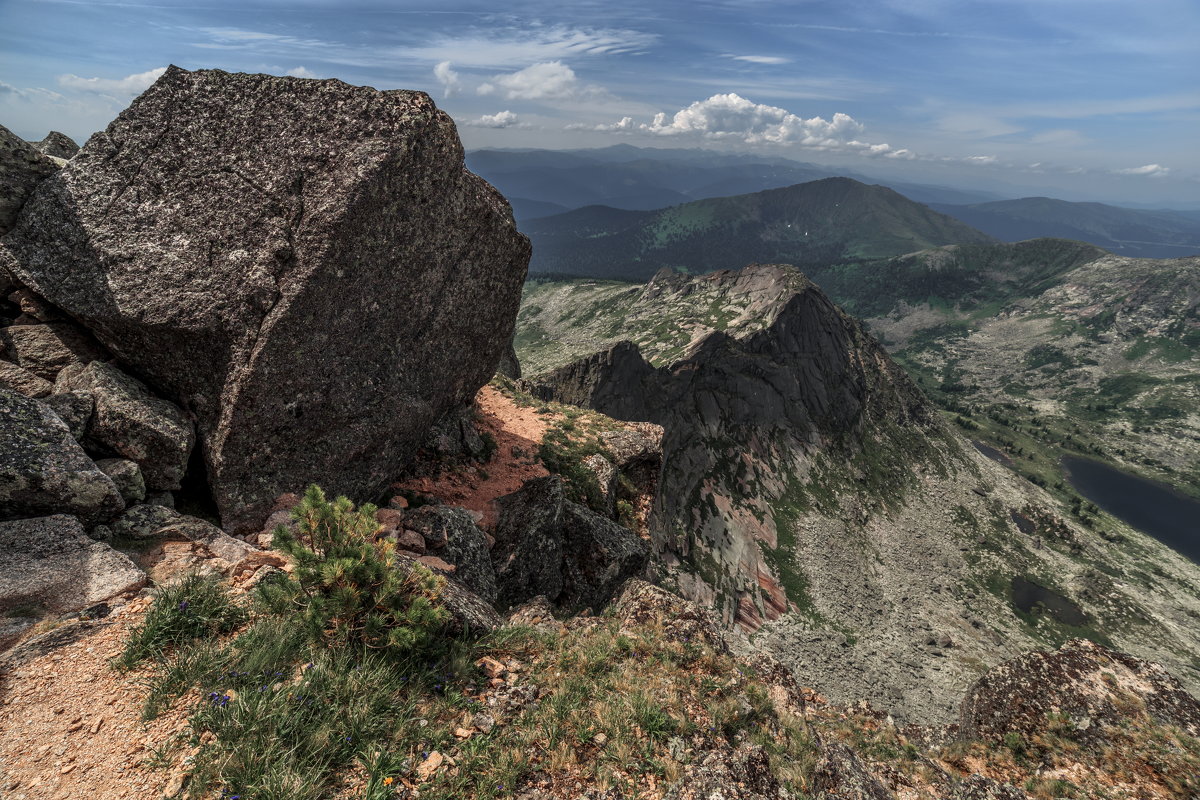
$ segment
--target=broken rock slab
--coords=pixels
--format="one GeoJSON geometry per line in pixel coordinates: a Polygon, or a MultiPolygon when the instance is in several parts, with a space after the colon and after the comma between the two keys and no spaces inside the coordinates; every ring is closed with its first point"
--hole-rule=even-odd
{"type": "Polygon", "coordinates": [[[177,406],[153,395],[145,385],[111,365],[100,361],[93,361],[85,367],[66,370],[56,380],[56,391],[87,392],[95,403],[86,436],[106,448],[137,463],[141,469],[146,489],[156,491],[179,490],[195,440],[192,424],[177,406]]]}
{"type": "Polygon", "coordinates": [[[53,381],[60,371],[71,365],[82,365],[105,356],[103,350],[79,327],[69,322],[52,322],[50,323],[13,325],[0,329],[0,342],[8,358],[30,372],[48,381],[53,381]]]}
{"type": "Polygon", "coordinates": [[[58,513],[71,513],[92,524],[121,512],[124,503],[114,482],[92,462],[72,435],[66,424],[43,403],[0,387],[0,519],[37,516],[58,513]]]}
{"type": "Polygon", "coordinates": [[[54,386],[51,382],[37,375],[10,361],[0,360],[0,386],[32,398],[43,398],[51,394],[54,386]]]}
{"type": "Polygon", "coordinates": [[[0,610],[29,605],[56,612],[70,611],[87,607],[113,596],[138,589],[146,584],[148,576],[126,556],[104,543],[90,540],[78,518],[59,514],[0,523],[0,610]]]}
{"type": "Polygon", "coordinates": [[[137,463],[128,459],[113,458],[97,460],[96,466],[114,482],[127,507],[143,502],[146,495],[146,489],[141,470],[137,463]]]}
{"type": "Polygon", "coordinates": [[[32,144],[38,151],[48,156],[69,160],[80,150],[79,145],[67,135],[57,131],[51,131],[42,140],[32,144]]]}
{"type": "MultiPolygon", "coordinates": [[[[424,93],[350,86],[342,82],[170,68],[38,191],[4,241],[17,279],[84,324],[141,378],[195,415],[204,447],[208,478],[225,528],[236,533],[258,531],[277,495],[313,484],[360,501],[378,495],[413,457],[433,425],[447,410],[468,404],[494,373],[511,340],[531,248],[501,194],[466,169],[454,122],[424,93]]],[[[148,487],[157,482],[144,463],[148,487]]]]}
{"type": "Polygon", "coordinates": [[[496,573],[499,606],[507,608],[542,594],[566,610],[601,609],[626,580],[641,571],[649,557],[649,544],[635,533],[611,520],[566,499],[561,477],[553,475],[528,481],[519,490],[496,500],[500,510],[491,557],[496,573]]]}
{"type": "Polygon", "coordinates": [[[476,525],[469,511],[456,507],[427,505],[403,512],[403,532],[399,534],[398,539],[412,530],[421,535],[424,546],[431,554],[452,566],[454,578],[488,602],[494,602],[497,595],[496,580],[485,535],[476,525]]]}

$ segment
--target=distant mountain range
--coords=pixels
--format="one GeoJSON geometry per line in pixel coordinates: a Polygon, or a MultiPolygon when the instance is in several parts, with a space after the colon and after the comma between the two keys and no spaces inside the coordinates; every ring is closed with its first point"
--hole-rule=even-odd
{"type": "Polygon", "coordinates": [[[1175,258],[1200,254],[1200,213],[1187,211],[1137,210],[1096,203],[1071,202],[1043,197],[1027,198],[963,205],[931,203],[931,207],[1004,241],[1012,242],[1041,237],[1055,237],[1088,242],[1120,255],[1155,258],[1175,258]]]}
{"type": "Polygon", "coordinates": [[[643,148],[620,144],[612,147],[569,151],[533,150],[480,150],[467,154],[470,168],[490,181],[509,198],[518,222],[524,223],[592,205],[602,205],[621,210],[655,210],[708,198],[754,193],[832,177],[849,177],[864,183],[885,185],[914,202],[923,203],[1002,241],[1013,242],[1042,237],[1071,239],[1093,244],[1124,256],[1159,258],[1200,255],[1200,210],[1157,210],[1035,197],[1008,200],[1001,195],[920,183],[899,182],[780,157],[730,154],[704,150],[643,148]]]}
{"type": "Polygon", "coordinates": [[[591,206],[550,217],[526,221],[521,228],[535,243],[530,272],[645,279],[664,267],[678,267],[696,274],[750,262],[798,264],[807,269],[840,262],[894,256],[941,245],[989,243],[995,239],[961,222],[908,199],[884,186],[870,186],[848,178],[828,178],[778,189],[696,201],[654,211],[623,210],[604,206],[591,206]]]}
{"type": "MultiPolygon", "coordinates": [[[[520,222],[596,204],[629,210],[651,210],[701,199],[757,192],[830,177],[850,177],[871,183],[880,182],[873,177],[777,157],[727,154],[702,150],[637,148],[626,144],[600,149],[568,151],[532,150],[480,150],[467,154],[468,167],[485,178],[508,197],[520,222]]],[[[930,203],[971,204],[1001,199],[1000,195],[912,183],[887,183],[892,188],[914,201],[930,203]]]]}

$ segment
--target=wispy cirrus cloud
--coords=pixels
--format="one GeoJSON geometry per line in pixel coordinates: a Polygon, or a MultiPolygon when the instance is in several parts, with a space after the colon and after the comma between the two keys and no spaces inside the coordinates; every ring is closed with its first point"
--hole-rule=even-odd
{"type": "Polygon", "coordinates": [[[738,61],[764,65],[783,65],[791,62],[791,59],[777,56],[755,55],[737,55],[727,54],[725,57],[738,61]]]}
{"type": "Polygon", "coordinates": [[[1120,175],[1156,177],[1160,178],[1168,176],[1172,170],[1168,167],[1162,166],[1158,164],[1148,164],[1143,166],[1131,168],[1118,169],[1111,171],[1115,174],[1120,175]]]}
{"type": "Polygon", "coordinates": [[[533,100],[575,100],[591,97],[603,97],[609,95],[603,88],[582,82],[571,68],[559,60],[534,64],[512,73],[498,75],[477,87],[477,93],[481,95],[501,94],[510,99],[533,100]]]}
{"type": "Polygon", "coordinates": [[[4,97],[22,100],[43,100],[56,101],[64,98],[61,94],[45,88],[20,88],[2,81],[0,81],[0,97],[4,97]]]}
{"type": "Polygon", "coordinates": [[[435,62],[450,60],[464,67],[479,68],[511,67],[526,64],[585,57],[627,55],[643,51],[658,40],[658,35],[634,30],[553,25],[489,29],[435,37],[426,43],[403,48],[405,57],[435,62]]]}
{"type": "Polygon", "coordinates": [[[644,50],[658,40],[658,35],[634,30],[563,25],[503,26],[431,33],[425,30],[419,38],[405,36],[403,32],[392,33],[369,49],[353,43],[258,30],[226,27],[205,27],[194,30],[204,38],[191,44],[202,49],[251,52],[261,55],[297,61],[319,59],[327,62],[362,67],[394,66],[399,63],[451,63],[465,69],[501,69],[556,60],[626,55],[644,50]]]}

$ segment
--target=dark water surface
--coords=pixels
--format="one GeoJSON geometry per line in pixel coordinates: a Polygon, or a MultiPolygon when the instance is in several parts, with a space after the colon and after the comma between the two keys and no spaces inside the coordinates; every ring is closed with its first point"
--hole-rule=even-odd
{"type": "Polygon", "coordinates": [[[1013,604],[1026,613],[1030,613],[1039,602],[1051,616],[1069,625],[1080,626],[1086,624],[1087,619],[1082,610],[1069,599],[1054,591],[1019,576],[1013,578],[1011,584],[1013,604]]]}
{"type": "Polygon", "coordinates": [[[1063,461],[1071,485],[1088,500],[1137,529],[1148,534],[1194,561],[1200,564],[1200,501],[1186,496],[1167,485],[1128,474],[1097,461],[1067,456],[1063,461]]]}

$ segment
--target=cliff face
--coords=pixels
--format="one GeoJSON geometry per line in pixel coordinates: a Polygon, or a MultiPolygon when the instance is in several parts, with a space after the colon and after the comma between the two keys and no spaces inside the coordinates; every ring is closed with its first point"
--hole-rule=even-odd
{"type": "MultiPolygon", "coordinates": [[[[850,461],[869,454],[885,453],[879,469],[856,477],[878,483],[881,492],[901,491],[910,465],[891,458],[901,436],[939,439],[943,429],[923,397],[856,321],[844,314],[813,284],[788,266],[754,264],[739,272],[718,273],[698,279],[660,274],[643,292],[641,302],[660,304],[714,290],[738,296],[758,317],[733,334],[715,330],[694,343],[685,356],[663,367],[652,366],[633,343],[624,342],[530,381],[540,397],[591,407],[615,418],[655,422],[665,427],[667,459],[653,521],[659,547],[668,560],[690,565],[693,594],[717,602],[724,619],[752,630],[790,610],[801,598],[786,592],[790,570],[777,567],[783,511],[776,507],[808,477],[822,453],[850,461]]],[[[920,459],[922,448],[905,454],[920,459]]]]}
{"type": "MultiPolygon", "coordinates": [[[[906,720],[952,722],[960,695],[983,670],[1033,647],[1054,647],[1081,633],[1167,665],[1191,687],[1200,683],[1192,658],[1200,638],[1183,620],[1200,612],[1200,574],[1185,559],[1128,530],[1116,539],[1109,531],[1081,526],[1050,495],[980,453],[945,424],[923,395],[860,325],[793,268],[755,265],[738,272],[692,277],[661,274],[643,287],[568,284],[527,291],[524,325],[551,317],[566,320],[562,348],[533,347],[542,359],[598,339],[606,349],[525,381],[535,395],[591,407],[618,419],[650,421],[664,426],[664,469],[651,523],[659,564],[669,585],[716,610],[823,692],[843,702],[866,698],[906,720]],[[1146,582],[1142,565],[1149,557],[1168,578],[1146,582]],[[604,339],[626,330],[637,344],[604,339]]],[[[518,350],[531,339],[518,323],[518,350]]]]}

